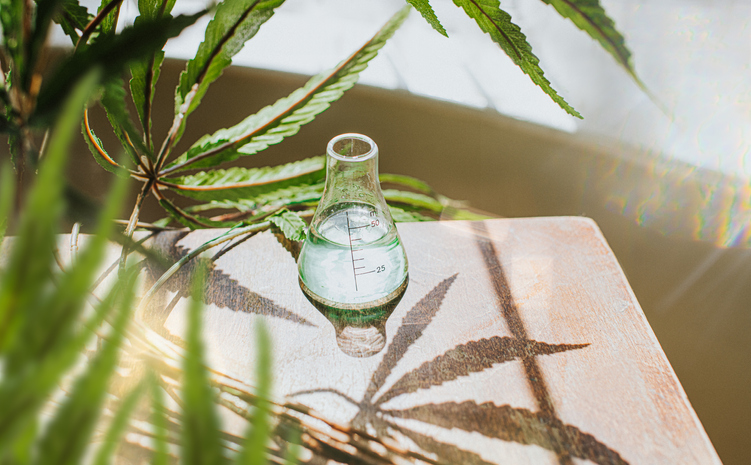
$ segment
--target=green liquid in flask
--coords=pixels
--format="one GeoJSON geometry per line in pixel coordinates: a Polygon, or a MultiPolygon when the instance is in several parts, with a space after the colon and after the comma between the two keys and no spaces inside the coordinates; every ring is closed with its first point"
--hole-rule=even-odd
{"type": "Polygon", "coordinates": [[[385,322],[404,295],[408,282],[407,258],[380,187],[378,172],[378,148],[373,140],[361,134],[342,134],[332,139],[327,148],[325,187],[298,259],[299,284],[306,297],[334,326],[338,346],[346,354],[355,357],[369,357],[383,349],[386,341],[385,322]]]}
{"type": "Polygon", "coordinates": [[[402,296],[407,284],[407,260],[397,232],[393,222],[372,205],[356,202],[342,202],[334,205],[318,215],[319,221],[312,223],[298,262],[301,285],[308,297],[331,310],[358,310],[357,318],[378,317],[379,310],[388,308],[390,303],[402,296]],[[371,310],[376,312],[372,315],[359,314],[371,310]]]}

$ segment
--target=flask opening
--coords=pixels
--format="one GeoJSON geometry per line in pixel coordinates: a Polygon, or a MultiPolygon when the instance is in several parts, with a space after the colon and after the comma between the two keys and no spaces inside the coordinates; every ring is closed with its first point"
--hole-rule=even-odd
{"type": "Polygon", "coordinates": [[[328,144],[327,151],[330,156],[342,161],[361,161],[366,160],[376,155],[378,151],[375,142],[368,137],[360,134],[349,133],[340,135],[332,139],[328,144]]]}

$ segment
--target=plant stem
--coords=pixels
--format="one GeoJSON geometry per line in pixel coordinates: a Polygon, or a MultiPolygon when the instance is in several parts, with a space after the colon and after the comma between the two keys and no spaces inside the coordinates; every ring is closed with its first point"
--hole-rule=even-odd
{"type": "MultiPolygon", "coordinates": [[[[153,180],[149,179],[143,186],[138,196],[128,224],[125,231],[125,236],[129,239],[131,239],[137,224],[143,202],[150,189],[153,184],[153,180]]],[[[120,259],[119,274],[121,277],[125,271],[125,266],[130,249],[128,242],[126,242],[123,246],[120,259]]]]}
{"type": "Polygon", "coordinates": [[[99,25],[110,13],[122,3],[122,0],[112,0],[98,13],[96,17],[89,22],[82,32],[81,36],[76,44],[75,49],[77,51],[81,45],[85,44],[90,36],[99,25]]]}

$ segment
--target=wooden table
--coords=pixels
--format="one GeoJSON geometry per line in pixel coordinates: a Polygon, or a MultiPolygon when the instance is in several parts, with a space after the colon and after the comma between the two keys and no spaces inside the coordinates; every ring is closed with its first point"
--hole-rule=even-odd
{"type": "MultiPolygon", "coordinates": [[[[587,218],[566,217],[399,224],[398,228],[408,254],[411,281],[402,300],[385,324],[386,346],[381,352],[366,358],[351,357],[339,350],[333,325],[306,300],[298,285],[295,258],[269,231],[215,251],[203,328],[212,366],[252,383],[255,361],[253,336],[257,322],[264,320],[274,340],[275,395],[291,397],[324,413],[331,419],[393,437],[405,445],[456,464],[581,463],[585,459],[597,464],[721,463],[651,329],[617,261],[595,223],[587,218]]],[[[172,278],[152,302],[147,322],[166,337],[179,338],[185,327],[185,298],[190,268],[172,278]]],[[[149,241],[174,260],[219,234],[217,230],[161,233],[149,241]]],[[[162,270],[150,270],[155,278],[162,270]]]]}

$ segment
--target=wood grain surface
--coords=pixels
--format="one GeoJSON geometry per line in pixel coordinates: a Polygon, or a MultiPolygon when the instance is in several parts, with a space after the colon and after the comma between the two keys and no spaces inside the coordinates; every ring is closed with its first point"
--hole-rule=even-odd
{"type": "MultiPolygon", "coordinates": [[[[566,217],[398,224],[408,257],[410,281],[404,297],[387,320],[370,327],[340,329],[340,337],[352,337],[367,345],[378,335],[387,337],[384,349],[371,357],[352,357],[339,349],[335,327],[307,301],[299,287],[294,255],[270,231],[235,241],[209,253],[211,265],[204,318],[204,336],[213,366],[253,384],[255,325],[264,320],[273,338],[275,396],[292,398],[322,412],[332,420],[347,422],[375,433],[392,436],[406,446],[455,464],[535,464],[546,463],[649,464],[706,464],[721,463],[649,325],[617,261],[595,223],[586,218],[566,217]]],[[[150,327],[178,342],[185,328],[186,295],[193,266],[188,266],[168,281],[152,301],[146,315],[150,327]]],[[[189,232],[164,232],[146,242],[174,260],[221,233],[215,230],[189,232]]],[[[150,263],[146,286],[165,271],[150,263]]]]}

